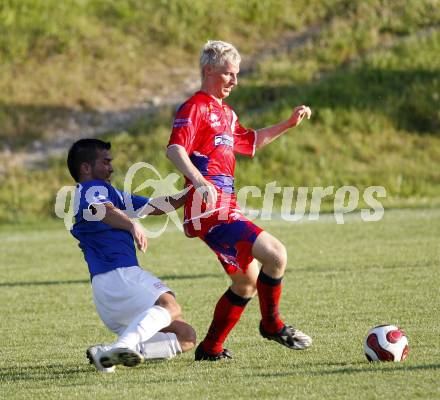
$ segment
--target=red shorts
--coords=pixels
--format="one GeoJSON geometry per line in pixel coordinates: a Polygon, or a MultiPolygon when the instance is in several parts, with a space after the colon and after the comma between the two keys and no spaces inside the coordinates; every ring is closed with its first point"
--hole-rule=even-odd
{"type": "Polygon", "coordinates": [[[252,255],[252,246],[258,236],[263,230],[244,216],[242,214],[237,204],[235,195],[225,195],[224,192],[219,192],[219,198],[213,211],[206,212],[206,208],[200,207],[194,207],[192,202],[193,196],[191,192],[185,205],[185,221],[184,226],[186,235],[190,237],[199,237],[215,252],[220,262],[227,273],[231,274],[235,273],[239,270],[245,272],[254,258],[252,255]],[[197,213],[193,213],[195,208],[197,208],[197,213]]]}

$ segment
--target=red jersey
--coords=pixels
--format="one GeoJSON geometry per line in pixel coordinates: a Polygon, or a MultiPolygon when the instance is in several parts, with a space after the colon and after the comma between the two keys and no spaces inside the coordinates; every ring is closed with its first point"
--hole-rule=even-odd
{"type": "MultiPolygon", "coordinates": [[[[244,128],[239,122],[237,116],[230,106],[224,103],[221,104],[208,94],[198,91],[177,110],[172,132],[168,146],[177,145],[184,147],[194,165],[206,179],[215,185],[218,191],[217,203],[213,211],[205,213],[206,209],[205,205],[194,202],[194,190],[189,191],[185,207],[185,231],[188,236],[202,236],[213,226],[221,222],[227,221],[238,209],[234,188],[235,152],[252,157],[255,155],[256,134],[254,130],[244,128]]],[[[186,185],[191,184],[187,178],[186,185]]]]}
{"type": "Polygon", "coordinates": [[[192,162],[205,178],[220,189],[228,193],[233,193],[233,179],[235,167],[235,153],[253,157],[255,152],[256,134],[254,130],[244,128],[239,122],[237,116],[230,106],[225,103],[221,104],[208,94],[199,91],[184,103],[177,111],[170,140],[168,145],[179,145],[185,148],[192,162]]]}

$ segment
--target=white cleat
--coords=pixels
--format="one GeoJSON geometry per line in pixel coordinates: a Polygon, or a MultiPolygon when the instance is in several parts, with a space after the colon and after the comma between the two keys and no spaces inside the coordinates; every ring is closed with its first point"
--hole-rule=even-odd
{"type": "Polygon", "coordinates": [[[260,333],[264,338],[278,342],[282,345],[294,350],[302,350],[306,349],[312,345],[312,339],[307,335],[301,331],[291,326],[286,325],[278,332],[271,334],[265,331],[261,322],[260,324],[260,333]]]}
{"type": "Polygon", "coordinates": [[[105,373],[111,373],[115,372],[115,367],[113,366],[105,367],[101,364],[100,359],[101,355],[112,348],[111,347],[110,345],[100,344],[98,345],[92,346],[87,349],[86,354],[87,357],[90,363],[94,365],[98,371],[105,373]]]}
{"type": "Polygon", "coordinates": [[[298,329],[293,328],[293,340],[295,344],[295,345],[294,349],[301,350],[305,349],[311,346],[312,344],[312,338],[298,329]]]}
{"type": "Polygon", "coordinates": [[[115,348],[111,347],[111,348],[101,354],[99,358],[100,363],[103,367],[107,368],[112,367],[119,364],[123,365],[127,367],[134,367],[144,362],[144,357],[138,352],[134,350],[127,348],[115,348]]]}

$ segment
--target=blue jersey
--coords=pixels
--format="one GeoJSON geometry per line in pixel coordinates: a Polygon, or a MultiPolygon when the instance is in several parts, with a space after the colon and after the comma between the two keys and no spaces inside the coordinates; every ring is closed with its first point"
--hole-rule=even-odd
{"type": "Polygon", "coordinates": [[[149,202],[148,198],[134,195],[119,191],[107,182],[100,180],[93,180],[78,184],[74,197],[75,222],[71,230],[72,235],[78,240],[88,266],[91,277],[98,274],[107,272],[120,267],[126,267],[138,265],[133,238],[130,232],[113,228],[99,220],[99,216],[93,214],[93,204],[112,203],[116,208],[128,211],[130,216],[134,216],[149,202]]]}

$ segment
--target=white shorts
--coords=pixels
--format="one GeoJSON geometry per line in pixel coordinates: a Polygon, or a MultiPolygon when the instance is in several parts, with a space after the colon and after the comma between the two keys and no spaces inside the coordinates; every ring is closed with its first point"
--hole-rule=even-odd
{"type": "Polygon", "coordinates": [[[129,267],[120,268],[101,274],[95,275],[92,280],[92,287],[94,300],[97,311],[104,324],[113,332],[120,335],[136,316],[152,307],[163,293],[172,291],[160,281],[160,279],[137,266],[129,267]]]}

